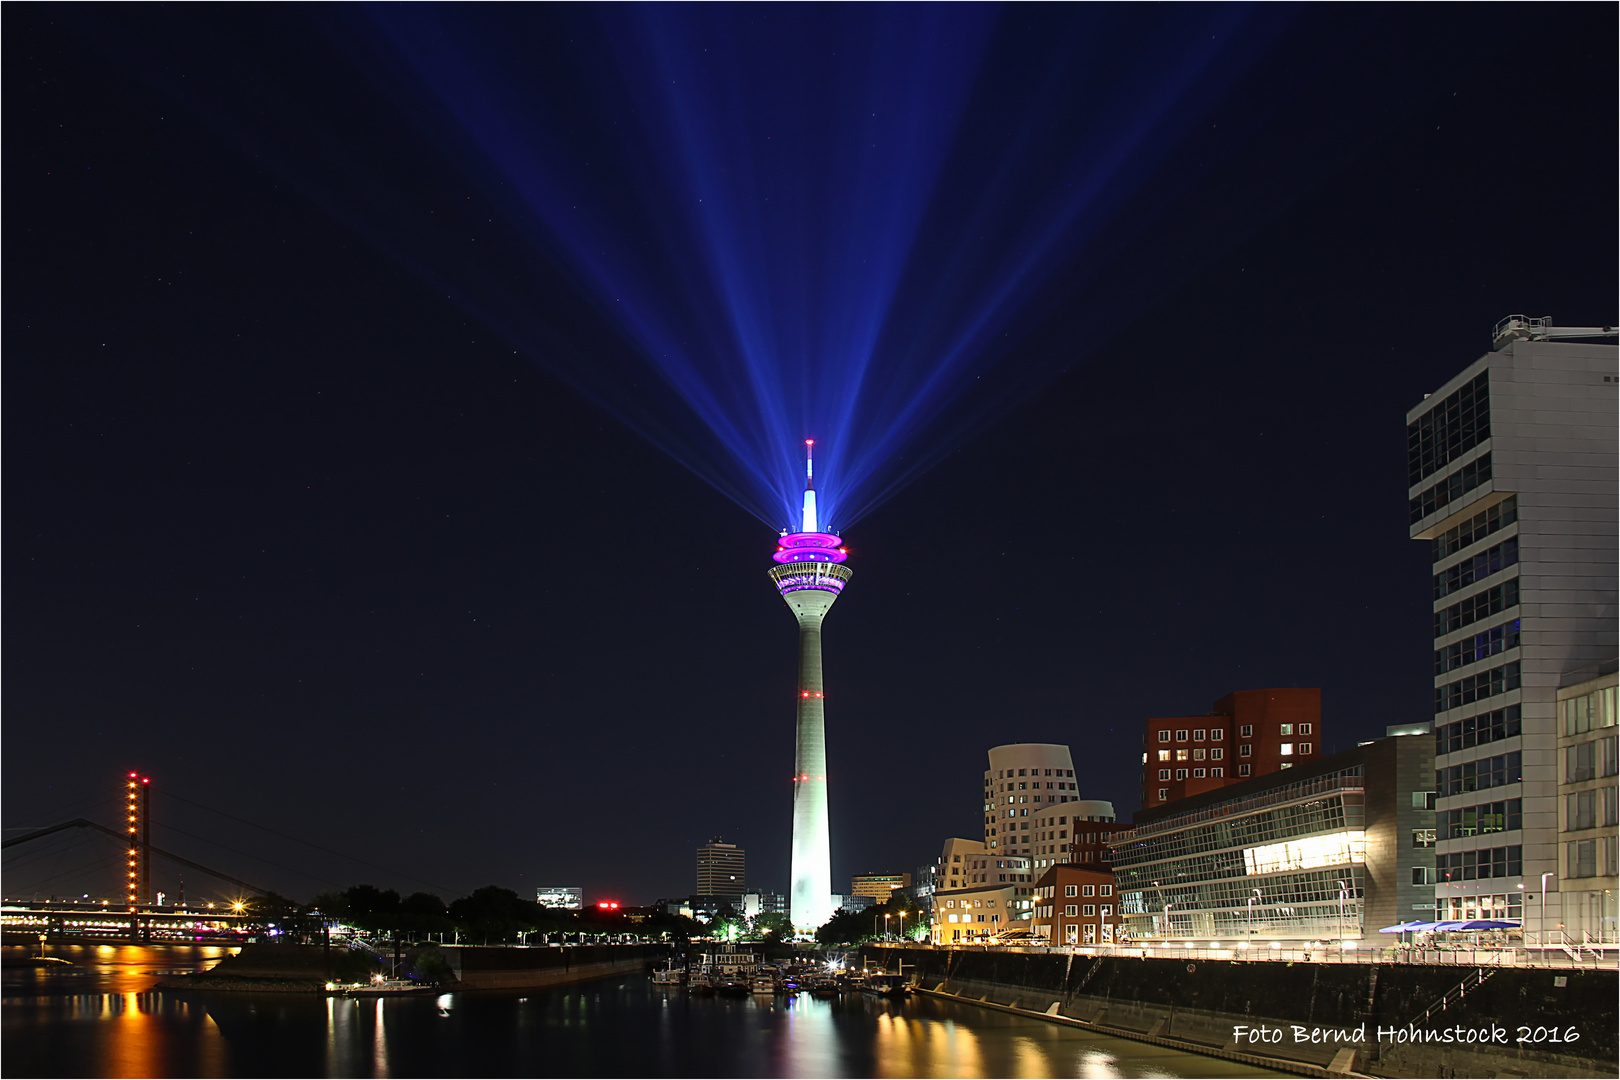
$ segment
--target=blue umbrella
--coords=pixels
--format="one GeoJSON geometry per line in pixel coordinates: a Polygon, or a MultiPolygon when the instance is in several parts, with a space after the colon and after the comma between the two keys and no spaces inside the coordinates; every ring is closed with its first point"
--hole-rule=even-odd
{"type": "Polygon", "coordinates": [[[1432,929],[1434,924],[1420,921],[1411,921],[1379,929],[1378,933],[1400,933],[1423,930],[1432,929]]]}
{"type": "Polygon", "coordinates": [[[1512,921],[1488,919],[1469,920],[1456,928],[1466,931],[1504,929],[1512,929],[1519,928],[1521,923],[1512,921]]]}

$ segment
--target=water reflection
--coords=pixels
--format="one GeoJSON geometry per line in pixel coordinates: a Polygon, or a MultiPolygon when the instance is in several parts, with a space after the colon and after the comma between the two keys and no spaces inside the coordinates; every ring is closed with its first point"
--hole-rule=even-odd
{"type": "Polygon", "coordinates": [[[581,987],[503,995],[445,995],[398,1000],[329,998],[294,994],[180,994],[149,989],[155,978],[134,979],[131,973],[190,962],[188,958],[111,949],[94,957],[101,969],[7,979],[0,1066],[9,1075],[70,1076],[259,1075],[384,1077],[406,1075],[701,1075],[935,1077],[1263,1076],[1252,1069],[1139,1044],[1099,1038],[1074,1029],[930,998],[894,1002],[871,998],[694,998],[635,980],[609,980],[581,987]],[[87,979],[138,984],[86,993],[87,979]]]}

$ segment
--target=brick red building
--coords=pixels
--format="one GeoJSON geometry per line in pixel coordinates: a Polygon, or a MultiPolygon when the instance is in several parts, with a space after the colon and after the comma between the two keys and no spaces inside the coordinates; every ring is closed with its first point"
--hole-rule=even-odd
{"type": "Polygon", "coordinates": [[[1236,691],[1215,702],[1209,715],[1147,719],[1145,726],[1141,800],[1144,810],[1323,757],[1319,688],[1273,688],[1236,691]]]}
{"type": "Polygon", "coordinates": [[[1099,866],[1058,865],[1052,867],[1039,877],[1035,887],[1034,915],[1030,925],[1037,938],[1051,945],[1098,945],[1114,943],[1121,922],[1112,872],[1099,866]]]}

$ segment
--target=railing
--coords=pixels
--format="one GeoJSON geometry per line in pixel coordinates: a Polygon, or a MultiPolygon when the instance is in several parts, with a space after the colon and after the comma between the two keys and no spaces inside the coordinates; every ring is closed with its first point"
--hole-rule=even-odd
{"type": "Polygon", "coordinates": [[[1309,779],[1269,793],[1230,803],[1223,803],[1204,809],[1158,820],[1114,834],[1110,839],[1110,845],[1118,854],[1124,843],[1203,822],[1239,816],[1257,810],[1339,792],[1364,792],[1365,780],[1361,773],[1353,772],[1309,779]]]}
{"type": "Polygon", "coordinates": [[[1167,945],[1087,946],[986,946],[978,948],[1012,952],[1044,952],[1115,958],[1159,958],[1192,961],[1233,961],[1263,963],[1336,963],[1366,965],[1408,964],[1433,966],[1554,968],[1580,970],[1615,970],[1620,950],[1587,949],[1578,956],[1550,947],[1546,950],[1520,946],[1454,947],[1427,948],[1392,946],[1341,948],[1336,944],[1308,947],[1298,944],[1277,948],[1208,948],[1167,945]]]}

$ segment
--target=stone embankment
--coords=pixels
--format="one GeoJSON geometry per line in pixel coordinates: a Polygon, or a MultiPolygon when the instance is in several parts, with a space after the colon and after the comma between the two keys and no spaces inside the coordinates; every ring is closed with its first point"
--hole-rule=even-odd
{"type": "Polygon", "coordinates": [[[868,947],[862,957],[893,971],[900,960],[924,989],[953,998],[1234,1060],[1269,1059],[1278,1067],[1306,1075],[1525,1077],[1614,1077],[1617,1058],[1617,977],[1613,970],[1487,969],[1453,966],[1203,961],[957,949],[868,947]],[[1459,997],[1457,989],[1484,977],[1459,997]]]}
{"type": "MultiPolygon", "coordinates": [[[[534,989],[625,973],[640,973],[669,953],[666,947],[654,945],[595,945],[548,947],[476,946],[434,946],[455,977],[443,984],[447,991],[534,989]]],[[[287,993],[324,993],[332,955],[323,947],[254,943],[205,972],[168,978],[157,984],[161,989],[287,993]]],[[[402,950],[402,968],[410,971],[423,950],[413,946],[402,950]]]]}

